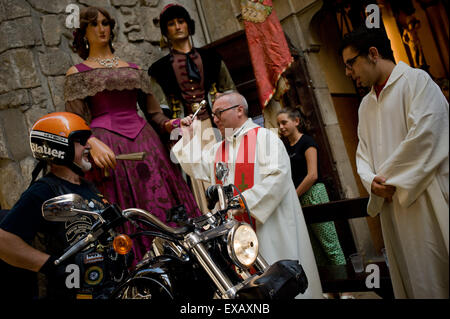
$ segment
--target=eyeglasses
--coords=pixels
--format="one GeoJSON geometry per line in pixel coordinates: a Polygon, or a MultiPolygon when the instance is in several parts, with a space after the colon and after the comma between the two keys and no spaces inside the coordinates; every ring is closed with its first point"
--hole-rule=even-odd
{"type": "Polygon", "coordinates": [[[212,112],[213,118],[214,116],[217,117],[220,121],[222,113],[226,111],[237,107],[241,105],[235,105],[230,107],[229,107],[225,109],[214,112],[212,112]]]}
{"type": "Polygon", "coordinates": [[[359,56],[361,56],[361,55],[359,52],[357,55],[352,58],[348,59],[345,63],[344,61],[345,67],[346,69],[350,71],[353,71],[353,66],[359,56]]]}

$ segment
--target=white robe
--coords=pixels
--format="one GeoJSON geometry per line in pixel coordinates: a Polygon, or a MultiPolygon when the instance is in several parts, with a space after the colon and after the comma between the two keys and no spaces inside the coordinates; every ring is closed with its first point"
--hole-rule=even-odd
{"type": "Polygon", "coordinates": [[[359,111],[359,124],[358,128],[359,142],[356,156],[358,172],[370,196],[367,212],[373,217],[380,213],[382,229],[390,268],[390,272],[396,298],[449,298],[449,245],[448,241],[449,229],[448,193],[449,175],[449,114],[448,103],[439,88],[425,71],[411,68],[401,61],[394,69],[378,98],[373,90],[363,98],[359,111]],[[372,180],[377,174],[386,178],[386,184],[397,186],[392,203],[388,203],[382,198],[370,192],[372,180]]]}
{"type": "MultiPolygon", "coordinates": [[[[266,260],[270,264],[282,259],[298,260],[304,269],[308,279],[309,285],[304,294],[297,297],[307,299],[322,298],[322,288],[306,225],[296,192],[291,179],[290,161],[284,146],[278,136],[266,128],[259,128],[257,138],[254,180],[254,186],[242,193],[245,198],[252,216],[256,219],[256,229],[260,246],[260,253],[266,260]]],[[[183,147],[183,138],[174,146],[172,150],[185,172],[193,178],[215,183],[214,166],[216,152],[221,143],[217,143],[203,152],[199,148],[201,135],[194,133],[192,140],[183,147]]],[[[234,135],[229,137],[229,163],[230,173],[225,184],[234,183],[234,164],[242,137],[247,132],[257,126],[250,118],[234,135]]],[[[198,132],[196,126],[194,121],[194,132],[198,132]]]]}

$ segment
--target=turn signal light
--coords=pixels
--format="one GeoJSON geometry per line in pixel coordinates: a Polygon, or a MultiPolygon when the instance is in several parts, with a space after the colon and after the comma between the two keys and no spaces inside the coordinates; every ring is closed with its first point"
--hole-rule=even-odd
{"type": "Polygon", "coordinates": [[[116,236],[113,241],[113,247],[116,252],[121,255],[126,255],[131,249],[133,244],[131,239],[128,235],[124,234],[123,234],[116,236]]]}
{"type": "Polygon", "coordinates": [[[246,208],[244,203],[241,197],[239,197],[239,203],[241,208],[245,210],[246,208]]]}

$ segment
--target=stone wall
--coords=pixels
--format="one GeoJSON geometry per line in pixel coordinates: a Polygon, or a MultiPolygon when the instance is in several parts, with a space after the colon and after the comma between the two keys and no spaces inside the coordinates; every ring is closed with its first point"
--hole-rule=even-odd
{"type": "MultiPolygon", "coordinates": [[[[70,50],[69,45],[72,41],[72,30],[65,27],[66,15],[65,10],[67,5],[73,3],[82,7],[94,5],[106,8],[116,20],[114,47],[118,56],[122,59],[139,64],[143,68],[147,68],[157,59],[167,53],[159,48],[160,33],[159,28],[155,23],[163,7],[169,3],[178,2],[187,8],[196,23],[196,33],[193,39],[195,45],[200,47],[209,42],[215,41],[244,28],[239,19],[240,9],[239,0],[25,0],[0,0],[0,204],[3,209],[11,208],[28,185],[35,162],[29,149],[28,134],[33,123],[40,117],[50,112],[64,110],[63,95],[64,74],[71,65],[81,62],[80,58],[70,50]]],[[[347,198],[358,197],[358,192],[356,183],[343,142],[329,90],[324,78],[316,53],[306,54],[316,96],[320,105],[324,122],[342,184],[347,198]]],[[[273,0],[274,7],[285,31],[297,47],[307,52],[310,47],[317,44],[312,35],[310,24],[312,18],[322,5],[323,1],[311,0],[273,0]]],[[[355,239],[360,250],[371,255],[373,250],[365,220],[360,220],[358,225],[352,225],[355,239]]],[[[269,121],[275,112],[266,112],[269,121]]]]}
{"type": "MultiPolygon", "coordinates": [[[[105,7],[116,20],[114,47],[117,54],[121,59],[139,64],[143,68],[147,68],[157,59],[167,53],[159,48],[160,32],[157,21],[162,8],[173,1],[153,0],[0,0],[0,204],[3,209],[11,208],[29,184],[32,171],[36,162],[31,155],[28,139],[29,130],[36,120],[47,113],[64,110],[63,93],[64,76],[68,68],[82,61],[69,47],[73,39],[72,34],[73,30],[66,28],[65,23],[68,13],[64,12],[68,4],[77,4],[81,8],[91,5],[105,7]]],[[[205,44],[195,1],[189,0],[176,0],[185,6],[197,22],[197,31],[193,41],[197,47],[205,44]]]]}

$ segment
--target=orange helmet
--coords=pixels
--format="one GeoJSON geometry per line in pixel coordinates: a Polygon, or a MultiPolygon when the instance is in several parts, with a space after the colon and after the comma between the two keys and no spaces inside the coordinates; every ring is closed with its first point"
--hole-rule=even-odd
{"type": "Polygon", "coordinates": [[[72,169],[74,157],[74,141],[80,142],[84,146],[92,133],[91,130],[84,120],[79,116],[73,113],[65,112],[56,112],[45,115],[36,121],[31,130],[30,137],[30,144],[33,156],[39,160],[67,166],[72,169]]]}

